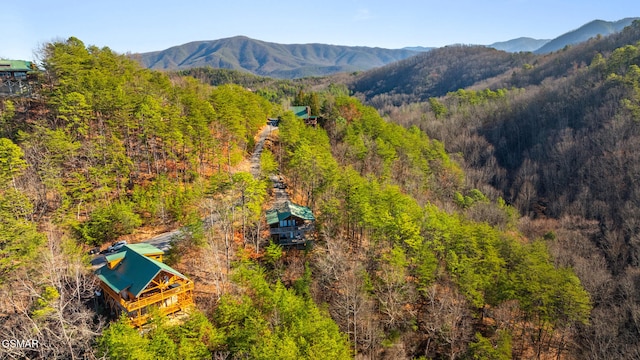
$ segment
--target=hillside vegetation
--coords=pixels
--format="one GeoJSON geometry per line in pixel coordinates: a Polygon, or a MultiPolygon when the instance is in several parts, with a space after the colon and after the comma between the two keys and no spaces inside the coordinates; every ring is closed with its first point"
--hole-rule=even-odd
{"type": "MultiPolygon", "coordinates": [[[[204,197],[227,185],[233,193],[239,188],[249,197],[249,186],[264,190],[264,186],[248,180],[242,173],[229,173],[253,146],[253,136],[275,108],[268,101],[237,86],[208,87],[187,78],[175,78],[140,68],[136,63],[105,48],[87,47],[77,38],[46,45],[43,54],[42,88],[35,99],[2,100],[2,120],[0,190],[0,290],[2,294],[0,332],[2,339],[36,339],[42,347],[6,349],[15,358],[69,359],[74,358],[152,359],[162,358],[199,359],[218,352],[269,358],[286,348],[295,357],[327,353],[343,359],[349,355],[348,342],[331,319],[311,302],[275,282],[267,284],[258,264],[239,265],[234,278],[236,289],[258,289],[262,292],[249,299],[239,291],[229,291],[217,298],[215,310],[202,302],[201,311],[194,311],[182,326],[171,325],[159,317],[155,330],[143,337],[123,319],[107,326],[108,315],[94,297],[96,282],[84,253],[89,246],[101,245],[129,234],[143,236],[146,230],[187,225],[187,237],[174,241],[173,261],[178,263],[181,249],[208,248],[201,217],[204,197]],[[273,311],[285,316],[269,343],[257,344],[251,339],[266,339],[273,311]],[[250,316],[256,325],[232,332],[250,316]],[[209,318],[203,313],[216,310],[209,318]],[[261,310],[253,302],[265,305],[261,310]],[[273,290],[263,293],[265,286],[273,290]]],[[[179,264],[190,277],[200,269],[179,264]]],[[[248,218],[249,200],[237,212],[248,218]]]]}
{"type": "Polygon", "coordinates": [[[252,92],[232,83],[213,87],[190,78],[143,69],[134,62],[105,48],[87,47],[77,38],[45,45],[40,89],[37,97],[1,101],[0,114],[0,294],[0,338],[35,338],[45,345],[36,349],[12,349],[11,356],[27,358],[197,359],[202,358],[345,358],[365,356],[375,358],[482,358],[569,357],[584,350],[581,336],[589,331],[592,306],[590,280],[582,284],[568,261],[555,256],[562,233],[519,232],[519,213],[482,182],[470,187],[464,160],[416,126],[405,127],[384,120],[376,109],[348,96],[346,88],[335,84],[320,92],[298,92],[292,102],[312,106],[323,115],[322,127],[309,127],[284,108],[267,100],[268,92],[252,92]],[[152,232],[185,226],[184,236],[174,239],[167,261],[195,281],[196,310],[179,325],[156,316],[149,331],[142,334],[128,326],[126,318],[112,320],[94,300],[95,279],[84,253],[89,247],[124,238],[139,239],[152,232]],[[268,206],[268,176],[279,170],[289,184],[290,195],[299,203],[312,207],[317,219],[313,247],[304,251],[286,250],[265,240],[263,215],[268,206]],[[269,116],[282,118],[280,129],[271,136],[261,160],[262,170],[256,178],[241,169],[254,144],[254,136],[269,116]]]}
{"type": "Polygon", "coordinates": [[[471,86],[481,81],[499,76],[512,69],[521,67],[525,64],[532,62],[536,55],[529,53],[513,54],[481,46],[449,46],[418,55],[414,57],[363,73],[353,79],[349,85],[350,89],[370,103],[378,107],[388,103],[395,105],[422,101],[464,88],[471,86]]]}
{"type": "MultiPolygon", "coordinates": [[[[429,85],[436,88],[426,75],[431,69],[448,68],[446,58],[432,66],[401,63],[386,68],[392,74],[425,67],[410,86],[400,82],[388,92],[366,93],[363,86],[363,96],[390,120],[408,127],[415,126],[444,143],[448,153],[460,153],[460,163],[465,172],[467,186],[477,188],[492,198],[500,196],[529,218],[520,221],[519,228],[528,236],[544,236],[555,239],[552,248],[556,264],[573,267],[590,293],[594,308],[591,314],[591,326],[578,326],[578,358],[629,358],[635,356],[640,345],[637,340],[638,329],[633,323],[637,313],[638,227],[635,220],[638,216],[637,179],[638,127],[640,22],[636,22],[621,33],[599,38],[547,55],[529,57],[523,65],[510,64],[502,53],[481,63],[460,60],[470,65],[463,69],[460,78],[472,78],[478,70],[496,62],[507,68],[502,74],[468,83],[466,88],[453,90],[457,83],[442,77],[441,91],[425,95],[419,90],[429,85]]],[[[385,73],[380,69],[361,77],[366,82],[374,74],[381,80],[385,73]]]]}
{"type": "Polygon", "coordinates": [[[332,316],[349,335],[358,352],[389,359],[423,357],[435,358],[475,356],[481,358],[508,358],[575,351],[567,340],[574,325],[587,324],[590,305],[589,297],[570,267],[554,267],[544,239],[525,239],[516,233],[517,212],[498,198],[494,203],[478,190],[464,187],[462,172],[446,153],[441,142],[430,139],[416,128],[407,129],[384,121],[373,108],[364,106],[354,99],[339,96],[326,103],[326,115],[335,120],[326,131],[305,127],[301,121],[287,118],[280,128],[280,138],[286,152],[284,170],[319,213],[320,235],[326,244],[312,254],[312,273],[316,280],[316,299],[328,303],[332,316]]]}

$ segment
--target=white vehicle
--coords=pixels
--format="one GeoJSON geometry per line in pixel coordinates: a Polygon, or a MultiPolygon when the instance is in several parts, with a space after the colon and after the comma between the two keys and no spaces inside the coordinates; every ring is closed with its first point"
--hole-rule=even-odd
{"type": "Polygon", "coordinates": [[[127,241],[123,241],[125,240],[114,243],[113,245],[112,245],[108,247],[107,251],[110,252],[115,252],[119,250],[127,244],[127,241]]]}

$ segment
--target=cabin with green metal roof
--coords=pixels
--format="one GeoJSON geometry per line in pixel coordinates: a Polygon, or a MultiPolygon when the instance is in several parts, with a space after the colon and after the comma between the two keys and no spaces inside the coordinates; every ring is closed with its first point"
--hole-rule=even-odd
{"type": "Polygon", "coordinates": [[[0,60],[0,78],[10,78],[8,77],[17,78],[22,78],[26,79],[28,73],[34,71],[34,67],[32,62],[28,61],[20,60],[0,60]]]}
{"type": "Polygon", "coordinates": [[[290,109],[294,114],[296,117],[307,120],[311,115],[309,106],[291,106],[290,109]]]}
{"type": "Polygon", "coordinates": [[[110,268],[114,268],[118,262],[122,260],[126,254],[126,250],[128,249],[156,260],[162,263],[163,259],[164,251],[150,244],[144,243],[138,243],[136,244],[129,244],[124,247],[121,251],[105,256],[106,261],[110,268]]]}
{"type": "Polygon", "coordinates": [[[290,109],[295,115],[297,117],[304,120],[306,125],[313,126],[317,126],[318,122],[318,116],[312,116],[311,113],[311,108],[308,106],[291,106],[290,109]]]}
{"type": "Polygon", "coordinates": [[[31,91],[30,77],[37,69],[35,65],[30,61],[18,60],[8,60],[0,59],[0,95],[13,96],[28,95],[31,91]]]}
{"type": "Polygon", "coordinates": [[[96,271],[107,308],[116,315],[124,313],[128,316],[134,326],[144,325],[149,319],[149,311],[151,307],[158,308],[160,314],[165,315],[183,311],[193,305],[193,297],[194,283],[184,275],[162,262],[163,251],[149,244],[140,243],[125,245],[120,252],[106,256],[107,264],[96,271]]]}
{"type": "Polygon", "coordinates": [[[279,206],[266,212],[266,220],[269,227],[272,239],[282,245],[293,245],[304,244],[306,241],[304,236],[311,228],[315,218],[310,208],[287,201],[279,206]]]}

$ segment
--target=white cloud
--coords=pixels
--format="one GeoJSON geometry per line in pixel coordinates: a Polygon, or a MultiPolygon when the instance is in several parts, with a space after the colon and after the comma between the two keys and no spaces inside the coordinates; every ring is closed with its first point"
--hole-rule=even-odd
{"type": "Polygon", "coordinates": [[[370,9],[362,8],[357,10],[356,14],[354,16],[354,20],[357,21],[364,21],[369,20],[374,18],[373,14],[368,10],[370,9]]]}

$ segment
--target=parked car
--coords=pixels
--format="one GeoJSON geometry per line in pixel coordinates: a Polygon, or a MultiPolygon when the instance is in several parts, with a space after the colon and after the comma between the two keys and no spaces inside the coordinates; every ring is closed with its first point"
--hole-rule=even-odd
{"type": "Polygon", "coordinates": [[[123,241],[125,240],[114,243],[113,245],[112,245],[108,247],[107,251],[110,252],[115,252],[119,250],[127,244],[127,241],[123,241]]]}
{"type": "Polygon", "coordinates": [[[100,248],[98,247],[94,247],[96,248],[92,248],[89,252],[90,255],[92,255],[100,253],[100,248]]]}

